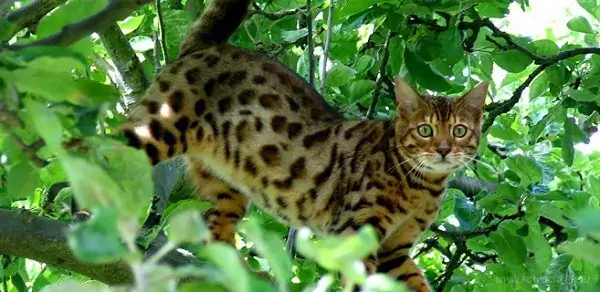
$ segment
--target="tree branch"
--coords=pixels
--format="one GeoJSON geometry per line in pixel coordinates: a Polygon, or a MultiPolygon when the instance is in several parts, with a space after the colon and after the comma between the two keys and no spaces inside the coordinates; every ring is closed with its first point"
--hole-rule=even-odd
{"type": "MultiPolygon", "coordinates": [[[[111,264],[93,264],[81,261],[75,258],[70,249],[67,240],[66,233],[69,227],[69,223],[35,215],[25,210],[8,210],[0,209],[0,250],[3,254],[26,258],[67,269],[110,285],[125,284],[132,283],[132,276],[128,265],[122,261],[111,264]]],[[[173,250],[160,262],[174,266],[180,266],[188,264],[201,265],[203,264],[191,256],[187,256],[173,250]]],[[[166,241],[165,236],[159,236],[149,249],[145,251],[145,258],[151,257],[166,241]]]]}
{"type": "Polygon", "coordinates": [[[99,33],[102,42],[112,60],[122,82],[119,86],[126,106],[140,99],[149,85],[149,81],[145,74],[140,62],[126,37],[115,22],[99,33]]]}
{"type": "Polygon", "coordinates": [[[4,18],[6,20],[14,25],[12,32],[9,34],[12,36],[19,31],[24,28],[32,25],[37,23],[41,18],[60,5],[67,1],[65,0],[38,0],[33,2],[28,5],[14,11],[7,13],[4,18]]]}
{"type": "Polygon", "coordinates": [[[19,118],[17,114],[10,111],[4,103],[0,100],[0,125],[4,126],[10,134],[17,146],[25,155],[32,163],[38,167],[42,168],[50,164],[45,160],[37,156],[37,151],[41,149],[45,145],[43,140],[39,139],[28,145],[16,134],[10,131],[11,127],[16,127],[23,128],[24,124],[19,118]]]}
{"type": "Polygon", "coordinates": [[[464,260],[462,257],[468,249],[464,242],[458,242],[456,251],[450,259],[450,261],[446,267],[445,272],[441,276],[437,278],[434,282],[439,282],[439,284],[436,291],[440,292],[444,291],[444,288],[452,276],[455,270],[460,267],[460,266],[464,260]]]}
{"type": "Polygon", "coordinates": [[[96,14],[79,22],[65,26],[59,33],[53,35],[27,44],[4,46],[3,49],[14,50],[19,50],[26,47],[35,46],[67,46],[89,35],[94,32],[102,31],[117,21],[122,20],[140,7],[152,1],[150,0],[110,0],[106,7],[96,14]]]}
{"type": "Polygon", "coordinates": [[[381,88],[383,81],[386,77],[387,66],[389,58],[389,51],[388,49],[392,33],[390,30],[387,35],[382,49],[383,53],[382,58],[380,69],[377,77],[374,89],[373,96],[371,103],[367,111],[366,118],[370,120],[373,116],[379,99],[381,88]]]}
{"type": "Polygon", "coordinates": [[[311,10],[311,0],[306,0],[306,24],[308,32],[307,37],[308,52],[309,72],[309,84],[314,87],[315,85],[314,79],[315,77],[315,65],[314,58],[313,54],[314,54],[313,31],[313,22],[311,10]]]}
{"type": "Polygon", "coordinates": [[[163,55],[163,59],[165,64],[169,64],[168,55],[168,53],[166,41],[166,37],[164,25],[164,20],[160,0],[155,0],[155,4],[157,12],[158,24],[158,29],[160,40],[159,42],[162,55],[163,55]]]}
{"type": "Polygon", "coordinates": [[[266,18],[270,20],[276,20],[289,16],[295,15],[299,12],[305,9],[306,9],[307,5],[303,5],[296,8],[284,10],[273,12],[266,12],[258,7],[259,6],[256,6],[250,11],[249,16],[255,15],[255,14],[264,16],[266,18]]]}
{"type": "Polygon", "coordinates": [[[488,111],[488,115],[482,126],[482,132],[486,132],[488,129],[499,115],[509,112],[518,102],[524,90],[530,85],[533,80],[547,68],[550,67],[550,63],[546,63],[541,65],[532,72],[527,78],[513,93],[510,99],[500,103],[492,104],[486,106],[485,110],[488,111]]]}
{"type": "Polygon", "coordinates": [[[333,29],[332,26],[332,21],[334,12],[335,4],[335,0],[331,0],[329,6],[328,10],[327,27],[327,31],[325,41],[323,57],[323,61],[321,67],[321,75],[320,73],[321,85],[320,92],[322,96],[325,90],[326,84],[327,64],[330,47],[331,38],[333,29]]]}

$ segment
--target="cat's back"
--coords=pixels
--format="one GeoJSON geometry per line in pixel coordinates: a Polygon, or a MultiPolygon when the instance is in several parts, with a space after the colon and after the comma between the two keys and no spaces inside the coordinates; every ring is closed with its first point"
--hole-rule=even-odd
{"type": "Polygon", "coordinates": [[[286,127],[286,120],[290,118],[300,119],[303,124],[341,120],[340,115],[331,108],[316,91],[301,78],[282,64],[268,59],[260,54],[225,44],[221,44],[193,52],[183,56],[163,69],[147,92],[142,104],[131,113],[133,119],[155,113],[171,114],[175,116],[188,115],[190,119],[208,116],[208,123],[212,118],[239,116],[256,116],[271,124],[284,128],[293,136],[297,126],[286,127]]]}

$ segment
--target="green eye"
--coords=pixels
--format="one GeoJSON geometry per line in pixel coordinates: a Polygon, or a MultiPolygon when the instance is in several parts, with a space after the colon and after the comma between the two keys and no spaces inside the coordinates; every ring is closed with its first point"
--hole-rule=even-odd
{"type": "Polygon", "coordinates": [[[418,133],[423,137],[427,138],[432,136],[433,134],[433,130],[431,126],[426,124],[418,127],[418,133]]]}
{"type": "Polygon", "coordinates": [[[453,131],[453,135],[458,138],[461,138],[465,136],[467,132],[467,130],[466,126],[462,125],[459,124],[459,125],[454,126],[453,131]]]}

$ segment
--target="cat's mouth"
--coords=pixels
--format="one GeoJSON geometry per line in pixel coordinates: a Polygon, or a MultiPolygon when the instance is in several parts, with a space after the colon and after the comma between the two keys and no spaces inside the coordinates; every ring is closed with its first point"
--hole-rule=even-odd
{"type": "Polygon", "coordinates": [[[447,174],[452,172],[459,168],[461,164],[461,160],[460,157],[447,156],[445,157],[438,156],[436,157],[432,157],[424,158],[422,162],[424,168],[431,172],[438,173],[442,173],[447,174]]]}

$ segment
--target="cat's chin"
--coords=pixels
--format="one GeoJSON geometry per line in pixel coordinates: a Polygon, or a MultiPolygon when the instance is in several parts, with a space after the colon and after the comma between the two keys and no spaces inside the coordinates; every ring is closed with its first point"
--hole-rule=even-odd
{"type": "Polygon", "coordinates": [[[423,165],[422,168],[422,172],[427,173],[434,175],[448,175],[462,167],[460,159],[454,158],[443,159],[439,158],[434,159],[425,159],[422,161],[423,165]]]}

